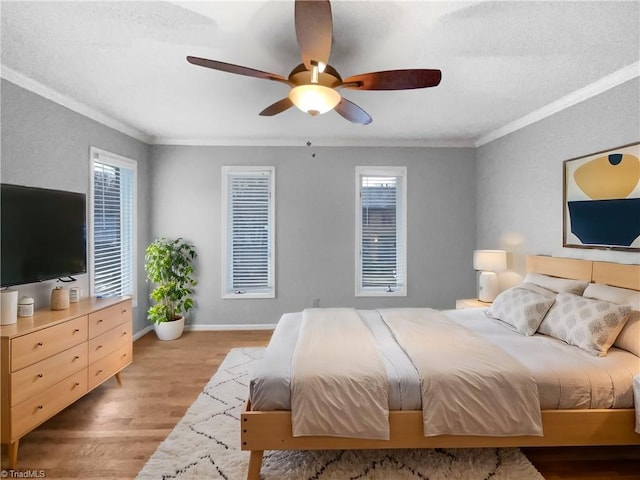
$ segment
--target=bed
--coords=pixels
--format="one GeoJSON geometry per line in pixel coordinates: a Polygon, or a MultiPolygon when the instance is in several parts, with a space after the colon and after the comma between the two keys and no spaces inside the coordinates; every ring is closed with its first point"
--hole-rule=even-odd
{"type": "MultiPolygon", "coordinates": [[[[372,449],[391,448],[441,448],[531,446],[640,445],[640,435],[634,432],[635,416],[631,388],[613,387],[627,393],[607,400],[586,400],[593,405],[578,404],[575,409],[562,398],[575,396],[553,388],[554,379],[548,382],[547,391],[539,387],[543,435],[490,436],[468,435],[441,435],[425,436],[420,399],[413,396],[403,379],[402,362],[393,368],[398,371],[396,383],[404,385],[401,396],[389,385],[389,440],[327,436],[294,436],[292,429],[292,414],[286,391],[289,387],[288,379],[266,375],[262,380],[252,381],[252,392],[241,416],[241,449],[250,451],[248,480],[258,479],[264,450],[372,449]],[[255,383],[261,383],[262,390],[253,388],[255,383]],[[266,391],[270,392],[269,398],[262,394],[266,391]]],[[[640,291],[640,266],[530,255],[527,259],[527,271],[557,277],[580,280],[640,291]]],[[[585,380],[593,383],[592,377],[616,377],[610,373],[621,365],[636,375],[640,370],[640,358],[630,353],[613,348],[604,363],[611,364],[611,372],[596,370],[591,374],[585,366],[585,380]]],[[[473,322],[481,310],[474,309],[448,312],[452,319],[462,324],[473,322]]],[[[533,371],[536,381],[544,381],[545,372],[543,368],[536,372],[536,362],[544,363],[546,352],[526,366],[533,371]]],[[[271,353],[271,363],[279,364],[286,370],[286,359],[291,357],[290,352],[271,353]]],[[[290,336],[290,344],[296,343],[296,328],[281,329],[280,335],[290,336]]],[[[289,314],[280,321],[295,326],[299,321],[299,314],[289,314]]],[[[373,322],[374,311],[361,311],[363,321],[373,322]]],[[[561,341],[554,348],[561,356],[563,349],[576,349],[569,345],[560,346],[561,341]]],[[[407,372],[412,366],[406,364],[407,372]]],[[[564,374],[559,370],[557,377],[564,374]]]]}

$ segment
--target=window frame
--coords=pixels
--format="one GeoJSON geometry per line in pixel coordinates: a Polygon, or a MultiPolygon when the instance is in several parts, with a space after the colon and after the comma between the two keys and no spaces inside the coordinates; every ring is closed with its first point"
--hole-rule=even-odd
{"type": "Polygon", "coordinates": [[[132,306],[136,307],[138,303],[138,274],[137,270],[138,264],[138,221],[138,186],[137,165],[137,161],[94,147],[90,147],[89,163],[90,167],[89,209],[88,213],[89,217],[89,234],[88,238],[89,246],[89,287],[91,297],[95,296],[95,275],[96,271],[95,264],[95,219],[94,215],[95,201],[95,167],[94,162],[97,161],[104,164],[119,168],[127,169],[132,171],[133,178],[132,223],[132,269],[131,274],[133,291],[130,293],[122,293],[126,296],[131,296],[132,300],[132,306]]]}
{"type": "Polygon", "coordinates": [[[275,248],[276,244],[275,231],[275,199],[276,195],[275,172],[275,166],[233,166],[222,166],[221,185],[222,200],[221,204],[222,230],[222,259],[221,263],[222,279],[222,299],[264,299],[276,297],[276,277],[275,248]],[[228,241],[229,227],[228,223],[229,213],[228,193],[230,174],[241,174],[247,172],[268,174],[269,178],[270,195],[268,209],[268,213],[270,221],[268,226],[269,236],[269,279],[270,287],[260,291],[246,291],[242,293],[236,293],[228,286],[229,276],[229,259],[228,250],[230,246],[228,241]]]}
{"type": "Polygon", "coordinates": [[[400,297],[407,296],[407,206],[407,166],[357,166],[355,170],[355,253],[355,297],[400,297]],[[396,253],[396,260],[399,256],[403,268],[400,277],[400,283],[390,292],[384,287],[363,287],[362,274],[362,237],[363,233],[362,224],[362,209],[361,180],[363,176],[383,176],[396,177],[400,186],[400,193],[396,195],[396,238],[401,237],[401,251],[396,253]]]}

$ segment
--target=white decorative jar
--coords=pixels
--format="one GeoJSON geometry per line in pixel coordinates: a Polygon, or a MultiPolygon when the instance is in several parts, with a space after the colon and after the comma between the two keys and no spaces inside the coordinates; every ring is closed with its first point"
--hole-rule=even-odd
{"type": "Polygon", "coordinates": [[[34,312],[34,299],[31,297],[23,296],[18,300],[17,317],[29,317],[33,316],[34,312]]]}

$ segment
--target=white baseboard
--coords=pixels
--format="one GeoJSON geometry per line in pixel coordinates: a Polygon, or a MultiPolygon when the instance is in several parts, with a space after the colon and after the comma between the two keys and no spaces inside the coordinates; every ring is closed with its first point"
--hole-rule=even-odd
{"type": "Polygon", "coordinates": [[[150,325],[132,335],[133,341],[135,341],[142,337],[153,330],[153,327],[154,326],[150,325]]]}
{"type": "MultiPolygon", "coordinates": [[[[204,324],[202,325],[185,325],[185,331],[217,331],[252,330],[274,330],[277,324],[237,324],[239,325],[231,324],[204,324]]],[[[153,325],[149,325],[133,335],[133,341],[137,340],[153,330],[153,325]]]]}
{"type": "Polygon", "coordinates": [[[272,330],[276,328],[276,324],[203,324],[201,325],[185,325],[185,330],[190,331],[222,331],[245,330],[272,330]]]}

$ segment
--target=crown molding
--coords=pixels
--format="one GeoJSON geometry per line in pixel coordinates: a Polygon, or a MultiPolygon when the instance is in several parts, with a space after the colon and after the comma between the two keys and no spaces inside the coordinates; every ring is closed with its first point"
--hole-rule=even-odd
{"type": "Polygon", "coordinates": [[[51,88],[4,65],[0,65],[0,77],[23,88],[39,95],[51,101],[113,129],[147,144],[151,143],[152,137],[143,132],[112,117],[101,112],[96,109],[56,91],[51,88]]]}
{"type": "MultiPolygon", "coordinates": [[[[640,62],[635,62],[601,79],[493,131],[477,139],[455,139],[373,138],[323,138],[313,139],[313,146],[338,147],[397,147],[452,148],[476,148],[521,129],[640,76],[640,62]]],[[[154,137],[79,101],[71,98],[4,65],[0,65],[0,77],[80,114],[149,145],[209,146],[305,146],[307,139],[291,138],[257,138],[253,137],[193,138],[154,137]]]]}
{"type": "Polygon", "coordinates": [[[311,141],[314,147],[396,147],[451,148],[475,148],[474,140],[463,140],[459,139],[445,140],[414,139],[366,138],[278,138],[269,137],[265,138],[245,137],[210,138],[187,138],[153,137],[151,144],[156,145],[189,146],[250,146],[273,147],[306,147],[307,141],[311,141]]]}
{"type": "Polygon", "coordinates": [[[577,104],[594,97],[606,91],[633,79],[640,76],[640,62],[635,62],[609,75],[567,95],[551,103],[481,137],[475,142],[474,146],[479,147],[523,128],[577,104]]]}

